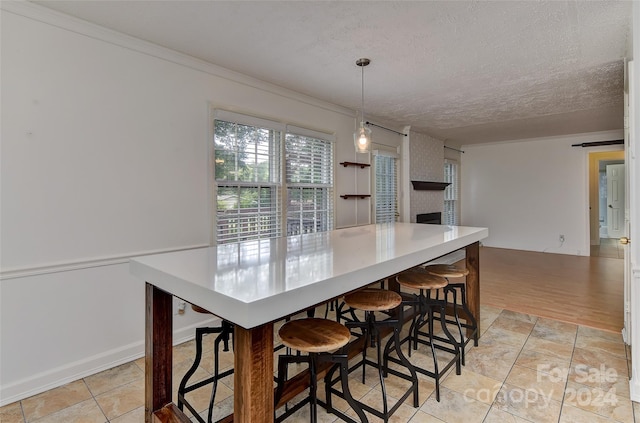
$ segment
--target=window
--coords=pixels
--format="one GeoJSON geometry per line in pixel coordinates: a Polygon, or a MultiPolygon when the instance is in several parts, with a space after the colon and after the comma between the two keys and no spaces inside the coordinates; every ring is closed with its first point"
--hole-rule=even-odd
{"type": "Polygon", "coordinates": [[[392,222],[396,222],[398,217],[397,178],[397,154],[379,150],[374,150],[374,169],[375,201],[375,223],[392,222]]]}
{"type": "Polygon", "coordinates": [[[445,159],[444,170],[444,181],[451,184],[444,190],[444,211],[442,217],[442,223],[446,225],[459,225],[459,175],[458,164],[456,161],[445,159]]]}
{"type": "Polygon", "coordinates": [[[216,232],[217,244],[282,236],[285,232],[289,235],[329,230],[333,228],[333,141],[329,136],[300,128],[286,127],[279,123],[218,110],[214,118],[214,171],[217,190],[216,201],[216,232]],[[286,205],[286,213],[282,211],[286,205]]]}
{"type": "Polygon", "coordinates": [[[248,124],[222,119],[223,115],[216,118],[214,126],[214,146],[215,178],[217,185],[216,212],[217,222],[217,242],[222,243],[280,236],[282,232],[281,189],[281,168],[280,164],[282,132],[269,122],[256,120],[248,124]]]}
{"type": "Polygon", "coordinates": [[[286,180],[287,192],[287,235],[333,230],[333,141],[321,139],[315,137],[296,134],[294,129],[289,126],[285,141],[286,180]]]}

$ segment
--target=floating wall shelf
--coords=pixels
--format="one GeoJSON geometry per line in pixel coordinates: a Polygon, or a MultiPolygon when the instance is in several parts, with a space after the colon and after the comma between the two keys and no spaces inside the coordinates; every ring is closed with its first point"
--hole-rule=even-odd
{"type": "Polygon", "coordinates": [[[363,199],[371,197],[371,195],[366,194],[346,194],[344,195],[340,195],[340,197],[345,199],[356,198],[363,199]]]}
{"type": "Polygon", "coordinates": [[[345,162],[341,162],[340,165],[343,165],[345,168],[349,166],[358,166],[362,168],[368,167],[372,165],[365,163],[352,162],[346,161],[345,162]]]}
{"type": "Polygon", "coordinates": [[[444,190],[450,183],[441,182],[423,181],[411,181],[413,185],[414,190],[444,190]]]}

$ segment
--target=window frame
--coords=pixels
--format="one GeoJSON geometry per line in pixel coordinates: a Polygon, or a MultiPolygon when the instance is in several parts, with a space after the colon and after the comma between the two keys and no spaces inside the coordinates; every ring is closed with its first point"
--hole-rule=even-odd
{"type": "Polygon", "coordinates": [[[283,178],[285,187],[284,208],[286,235],[293,235],[301,233],[310,233],[333,230],[335,222],[335,137],[327,134],[287,124],[286,132],[284,136],[284,174],[283,178]],[[322,163],[327,162],[328,175],[314,175],[322,179],[327,178],[329,182],[291,182],[290,178],[288,154],[293,153],[288,148],[292,137],[307,139],[317,146],[327,146],[330,151],[320,151],[318,155],[305,159],[317,164],[316,158],[322,163]],[[291,194],[293,189],[301,191],[310,190],[321,193],[323,207],[318,207],[316,202],[312,209],[294,211],[290,209],[291,203],[291,194]],[[304,214],[314,214],[313,227],[305,224],[304,214]],[[297,219],[299,231],[294,232],[289,229],[297,219]],[[325,215],[319,224],[317,218],[318,214],[325,215]],[[293,216],[299,214],[298,218],[293,216]]]}
{"type": "MultiPolygon", "coordinates": [[[[219,109],[210,109],[209,159],[209,177],[210,185],[208,190],[210,197],[209,206],[212,225],[210,232],[210,245],[220,244],[219,229],[218,193],[220,188],[238,187],[238,189],[254,187],[259,188],[272,188],[276,202],[275,211],[278,215],[278,232],[270,236],[259,236],[232,239],[228,237],[223,239],[222,243],[236,242],[244,240],[272,238],[276,236],[286,236],[288,231],[287,222],[289,199],[288,195],[290,187],[299,188],[310,188],[328,190],[324,196],[328,208],[324,211],[328,214],[320,226],[313,225],[314,229],[306,232],[316,232],[318,228],[331,231],[335,226],[335,135],[265,119],[219,109]],[[232,181],[216,178],[216,151],[221,149],[216,148],[216,121],[222,121],[272,130],[279,132],[278,142],[279,146],[279,170],[276,177],[269,181],[232,181]],[[330,144],[330,158],[329,162],[330,184],[290,184],[287,180],[287,135],[312,138],[326,142],[330,144]]],[[[318,208],[314,206],[313,211],[317,213],[318,208]]],[[[236,208],[241,211],[241,206],[236,208]]]]}

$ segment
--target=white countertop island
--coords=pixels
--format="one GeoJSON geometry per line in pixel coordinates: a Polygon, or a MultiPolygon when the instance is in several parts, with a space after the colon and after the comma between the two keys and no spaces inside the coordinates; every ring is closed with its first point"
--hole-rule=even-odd
{"type": "Polygon", "coordinates": [[[147,381],[146,388],[147,422],[160,413],[180,413],[171,402],[171,339],[172,295],[204,308],[236,325],[235,350],[235,386],[242,386],[235,394],[234,421],[271,421],[273,414],[273,397],[271,377],[273,373],[273,321],[303,310],[407,269],[463,248],[470,274],[467,278],[468,300],[472,312],[479,318],[479,279],[478,242],[489,235],[486,228],[399,223],[352,227],[326,232],[238,243],[134,258],[130,263],[131,273],[147,282],[147,381]]]}
{"type": "Polygon", "coordinates": [[[248,329],[289,315],[419,264],[426,262],[486,237],[488,232],[486,228],[456,227],[452,226],[396,223],[353,227],[327,232],[245,242],[142,257],[131,260],[130,269],[132,274],[174,295],[208,310],[220,317],[248,329]]]}

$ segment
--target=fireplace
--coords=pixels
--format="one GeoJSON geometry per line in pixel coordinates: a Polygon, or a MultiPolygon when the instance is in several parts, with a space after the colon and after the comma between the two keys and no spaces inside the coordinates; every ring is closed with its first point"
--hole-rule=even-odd
{"type": "Polygon", "coordinates": [[[433,213],[416,214],[416,223],[433,224],[441,224],[441,212],[435,212],[433,213]]]}

